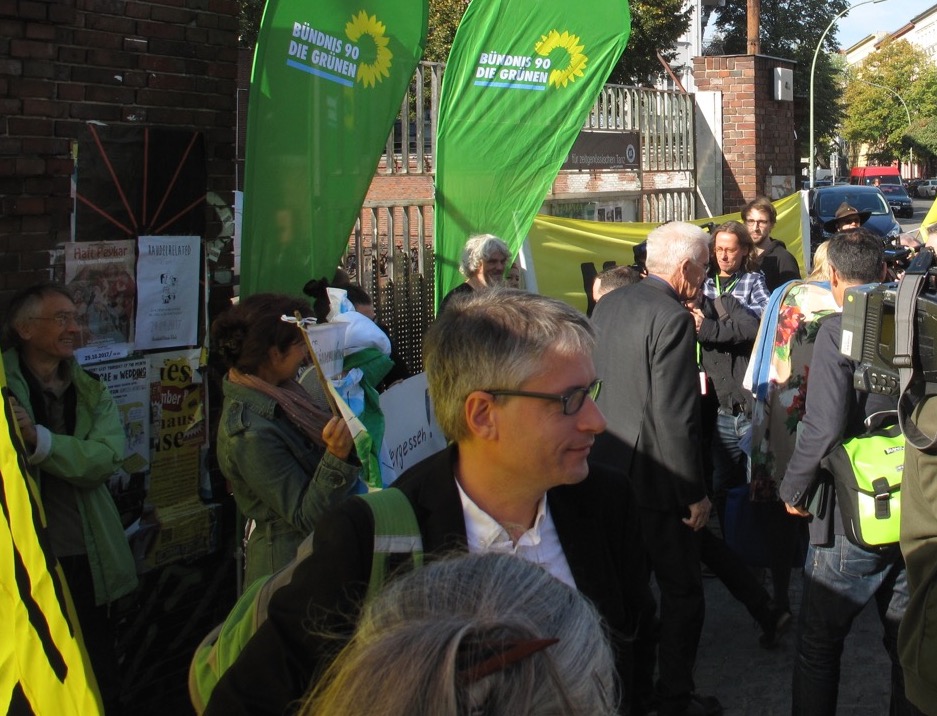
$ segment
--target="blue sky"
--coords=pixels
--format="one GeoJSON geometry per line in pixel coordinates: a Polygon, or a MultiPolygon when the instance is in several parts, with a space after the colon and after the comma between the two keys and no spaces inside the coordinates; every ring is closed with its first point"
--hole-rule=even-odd
{"type": "Polygon", "coordinates": [[[878,31],[892,32],[900,28],[912,18],[934,5],[937,0],[885,0],[879,3],[870,3],[856,8],[839,20],[837,38],[842,48],[846,49],[868,35],[878,31]]]}

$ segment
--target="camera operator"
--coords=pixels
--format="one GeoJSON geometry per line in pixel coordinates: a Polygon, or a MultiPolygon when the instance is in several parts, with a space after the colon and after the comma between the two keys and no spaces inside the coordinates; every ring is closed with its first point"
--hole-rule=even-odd
{"type": "MultiPolygon", "coordinates": [[[[901,524],[900,547],[906,563],[910,599],[899,631],[898,646],[901,665],[904,671],[907,698],[925,714],[937,715],[937,636],[933,635],[937,616],[937,511],[937,447],[922,451],[909,442],[906,446],[901,495],[901,524]]],[[[937,385],[927,384],[924,396],[912,414],[913,424],[927,436],[937,435],[937,385]]],[[[931,251],[937,246],[937,236],[931,235],[926,244],[931,251]]]]}
{"type": "MultiPolygon", "coordinates": [[[[810,518],[810,543],[805,566],[793,682],[793,714],[836,714],[841,654],[853,620],[874,597],[884,629],[884,643],[891,660],[891,714],[915,713],[906,699],[896,648],[899,624],[908,602],[908,589],[904,563],[897,546],[874,551],[855,545],[846,538],[841,512],[831,485],[823,480],[819,469],[822,458],[844,441],[864,432],[864,419],[880,411],[896,409],[896,398],[855,390],[853,379],[857,364],[841,353],[842,316],[836,313],[823,321],[816,337],[806,397],[806,410],[779,493],[789,513],[810,518]]],[[[880,238],[862,228],[834,235],[829,241],[830,286],[837,305],[842,305],[848,287],[881,281],[884,274],[883,247],[880,238]]]]}

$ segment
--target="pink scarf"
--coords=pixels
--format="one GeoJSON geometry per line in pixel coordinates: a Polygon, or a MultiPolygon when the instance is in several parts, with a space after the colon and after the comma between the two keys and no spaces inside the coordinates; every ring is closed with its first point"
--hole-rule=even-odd
{"type": "Polygon", "coordinates": [[[256,390],[274,399],[287,415],[288,419],[315,443],[321,447],[326,447],[321,432],[332,416],[318,407],[307,392],[294,380],[290,380],[281,386],[275,386],[253,375],[242,373],[233,368],[228,371],[228,378],[232,383],[256,390]]]}

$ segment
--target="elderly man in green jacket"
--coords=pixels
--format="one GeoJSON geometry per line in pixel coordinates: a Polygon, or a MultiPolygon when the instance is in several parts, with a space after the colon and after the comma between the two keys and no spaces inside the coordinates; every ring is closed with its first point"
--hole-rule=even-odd
{"type": "Polygon", "coordinates": [[[116,405],[105,384],[79,366],[73,356],[79,333],[75,303],[65,288],[55,284],[42,284],[20,291],[11,301],[4,330],[6,343],[13,346],[3,354],[13,414],[22,435],[28,463],[37,471],[51,549],[62,566],[82,629],[83,637],[107,711],[117,706],[119,683],[113,636],[106,605],[133,590],[137,583],[134,561],[116,507],[107,488],[108,479],[119,466],[125,451],[125,436],[116,405]]]}

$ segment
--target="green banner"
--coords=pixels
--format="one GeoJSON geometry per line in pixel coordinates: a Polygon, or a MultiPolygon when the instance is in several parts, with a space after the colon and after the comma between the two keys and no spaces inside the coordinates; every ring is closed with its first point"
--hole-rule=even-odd
{"type": "Polygon", "coordinates": [[[406,90],[425,46],[427,23],[427,0],[365,0],[357,4],[333,0],[269,0],[260,28],[250,89],[245,167],[241,289],[243,295],[270,290],[298,294],[309,278],[331,278],[347,243],[406,90]]]}
{"type": "Polygon", "coordinates": [[[441,91],[437,136],[435,234],[436,250],[436,301],[464,279],[458,272],[459,257],[466,239],[473,233],[493,233],[504,239],[515,254],[610,72],[624,50],[630,31],[630,15],[627,0],[594,0],[581,8],[564,0],[472,0],[454,38],[441,91]]]}

